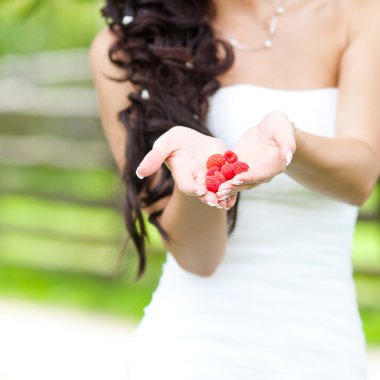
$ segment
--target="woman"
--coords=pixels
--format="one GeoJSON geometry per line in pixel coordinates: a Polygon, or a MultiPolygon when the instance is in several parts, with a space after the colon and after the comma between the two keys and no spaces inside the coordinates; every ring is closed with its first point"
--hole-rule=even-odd
{"type": "Polygon", "coordinates": [[[380,4],[377,0],[306,0],[270,1],[248,0],[180,1],[176,0],[128,1],[108,0],[103,12],[111,25],[96,37],[91,49],[91,60],[104,130],[127,185],[126,224],[140,255],[140,276],[145,266],[143,209],[159,229],[168,252],[161,279],[136,333],[136,342],[127,380],[152,379],[325,379],[365,380],[366,376],[365,342],[356,303],[350,256],[352,236],[359,206],[368,198],[378,178],[380,169],[380,52],[378,48],[380,4]],[[224,153],[228,148],[249,165],[249,170],[220,185],[217,194],[205,188],[206,161],[209,154],[224,153]]]}

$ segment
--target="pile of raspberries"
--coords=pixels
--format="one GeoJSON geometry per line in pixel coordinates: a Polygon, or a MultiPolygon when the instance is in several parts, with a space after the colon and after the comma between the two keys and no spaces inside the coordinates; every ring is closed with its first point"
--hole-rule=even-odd
{"type": "Polygon", "coordinates": [[[206,182],[205,180],[206,188],[210,191],[216,193],[220,185],[228,180],[232,179],[236,175],[249,170],[249,166],[244,162],[238,161],[237,155],[232,151],[228,150],[223,154],[214,154],[208,157],[206,164],[208,170],[206,174],[206,182]]]}

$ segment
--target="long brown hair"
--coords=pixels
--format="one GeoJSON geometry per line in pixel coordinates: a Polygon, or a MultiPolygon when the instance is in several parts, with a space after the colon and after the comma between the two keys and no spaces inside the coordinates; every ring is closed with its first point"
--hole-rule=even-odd
{"type": "MultiPolygon", "coordinates": [[[[215,10],[212,0],[107,0],[102,12],[108,23],[110,29],[117,37],[116,43],[110,48],[109,57],[114,64],[125,70],[126,75],[124,79],[130,81],[138,91],[129,93],[128,98],[131,104],[125,109],[119,111],[119,118],[127,130],[128,140],[125,153],[126,163],[122,178],[126,186],[126,198],[124,215],[127,230],[137,249],[139,258],[138,279],[143,275],[146,265],[146,254],[145,241],[147,231],[141,209],[172,193],[174,184],[170,171],[163,165],[158,182],[153,186],[153,176],[139,180],[135,173],[137,167],[152,146],[156,139],[175,125],[184,125],[206,135],[212,135],[205,124],[208,107],[208,98],[220,87],[216,77],[225,72],[232,66],[234,58],[230,45],[215,37],[208,21],[215,16],[215,10]],[[218,54],[218,47],[222,47],[223,55],[218,54]]],[[[157,220],[163,209],[149,215],[149,221],[154,224],[165,239],[170,238],[157,220]]],[[[236,204],[228,213],[229,233],[233,230],[236,220],[236,204]]]]}

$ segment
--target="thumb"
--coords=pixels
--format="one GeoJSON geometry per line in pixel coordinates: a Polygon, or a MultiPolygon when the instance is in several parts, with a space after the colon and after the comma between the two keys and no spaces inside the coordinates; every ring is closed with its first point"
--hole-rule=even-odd
{"type": "Polygon", "coordinates": [[[141,179],[145,177],[149,176],[158,171],[164,162],[171,152],[167,149],[158,149],[153,146],[153,149],[147,153],[139,165],[136,171],[136,175],[141,179]]]}
{"type": "Polygon", "coordinates": [[[205,172],[202,168],[201,170],[196,171],[194,178],[195,179],[196,187],[196,195],[200,197],[204,196],[208,191],[205,184],[205,172]]]}
{"type": "Polygon", "coordinates": [[[204,185],[202,185],[198,179],[193,175],[190,167],[183,166],[180,171],[176,168],[173,168],[172,174],[175,182],[179,190],[183,193],[189,196],[203,196],[207,191],[204,185]]]}
{"type": "Polygon", "coordinates": [[[287,167],[289,165],[293,157],[293,155],[296,149],[296,146],[294,134],[294,128],[292,125],[292,128],[284,128],[277,133],[274,137],[279,147],[281,160],[285,162],[287,167]]]}

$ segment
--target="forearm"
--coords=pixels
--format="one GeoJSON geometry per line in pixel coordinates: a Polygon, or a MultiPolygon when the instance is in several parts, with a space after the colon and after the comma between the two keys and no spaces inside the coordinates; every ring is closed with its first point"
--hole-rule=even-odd
{"type": "Polygon", "coordinates": [[[298,182],[319,192],[345,202],[357,205],[361,205],[369,196],[376,182],[379,172],[379,165],[375,155],[367,144],[358,140],[346,138],[332,138],[317,136],[303,131],[296,128],[295,135],[297,148],[291,164],[286,170],[287,174],[298,182]]]}
{"type": "Polygon", "coordinates": [[[182,193],[175,187],[172,195],[161,217],[160,221],[163,227],[169,233],[169,240],[164,242],[166,249],[171,252],[181,266],[185,269],[193,273],[203,276],[208,276],[212,274],[221,261],[224,256],[227,240],[227,211],[207,206],[194,197],[187,196],[182,193]]]}

